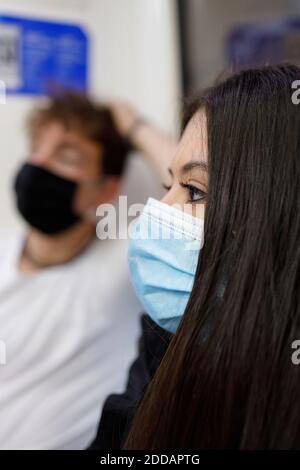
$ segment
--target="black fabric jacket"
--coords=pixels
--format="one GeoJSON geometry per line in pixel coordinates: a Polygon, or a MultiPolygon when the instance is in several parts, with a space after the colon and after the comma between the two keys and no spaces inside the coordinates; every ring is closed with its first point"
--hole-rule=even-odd
{"type": "Polygon", "coordinates": [[[139,342],[139,352],[137,358],[130,368],[126,390],[123,394],[117,395],[110,395],[106,400],[103,409],[96,437],[87,450],[116,450],[121,449],[126,439],[129,429],[138,406],[144,394],[146,388],[151,380],[163,357],[172,338],[172,334],[164,330],[154,323],[148,315],[142,315],[141,319],[142,331],[142,335],[139,342]]]}

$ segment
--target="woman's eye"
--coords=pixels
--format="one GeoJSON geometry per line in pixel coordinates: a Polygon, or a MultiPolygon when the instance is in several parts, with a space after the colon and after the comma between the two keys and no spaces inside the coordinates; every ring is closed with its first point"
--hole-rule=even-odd
{"type": "Polygon", "coordinates": [[[202,191],[194,186],[190,185],[184,185],[184,187],[188,190],[189,196],[189,201],[192,202],[197,202],[205,199],[206,198],[206,194],[202,191]]]}
{"type": "Polygon", "coordinates": [[[164,184],[162,185],[164,189],[168,192],[171,190],[171,186],[170,185],[166,185],[164,184]]]}

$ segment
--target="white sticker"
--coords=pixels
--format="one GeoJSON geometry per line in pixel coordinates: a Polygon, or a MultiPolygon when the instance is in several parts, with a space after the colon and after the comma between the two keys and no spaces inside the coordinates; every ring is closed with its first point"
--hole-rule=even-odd
{"type": "Polygon", "coordinates": [[[20,41],[21,32],[19,27],[12,25],[0,24],[0,81],[5,84],[7,88],[19,88],[22,84],[21,72],[20,41]]]}

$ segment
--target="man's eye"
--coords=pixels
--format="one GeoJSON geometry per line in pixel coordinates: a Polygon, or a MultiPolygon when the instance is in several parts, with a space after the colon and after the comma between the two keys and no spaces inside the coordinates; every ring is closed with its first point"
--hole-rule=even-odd
{"type": "Polygon", "coordinates": [[[79,163],[81,158],[81,157],[80,153],[72,149],[66,149],[59,151],[56,156],[58,157],[57,158],[61,163],[69,165],[75,165],[79,163]]]}
{"type": "Polygon", "coordinates": [[[194,186],[190,185],[182,185],[187,189],[189,196],[189,202],[197,202],[205,199],[206,198],[206,194],[202,191],[194,186]]]}

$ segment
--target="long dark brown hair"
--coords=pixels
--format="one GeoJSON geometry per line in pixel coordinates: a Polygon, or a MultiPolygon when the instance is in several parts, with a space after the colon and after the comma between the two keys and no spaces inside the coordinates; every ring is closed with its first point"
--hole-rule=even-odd
{"type": "Polygon", "coordinates": [[[300,367],[293,365],[291,343],[300,337],[300,106],[292,103],[292,82],[300,79],[300,68],[289,64],[244,71],[207,90],[189,107],[188,120],[200,109],[204,107],[207,118],[209,173],[209,186],[205,222],[205,245],[201,251],[193,290],[181,324],[139,408],[125,446],[128,449],[188,449],[232,448],[239,449],[300,448],[300,367]]]}

